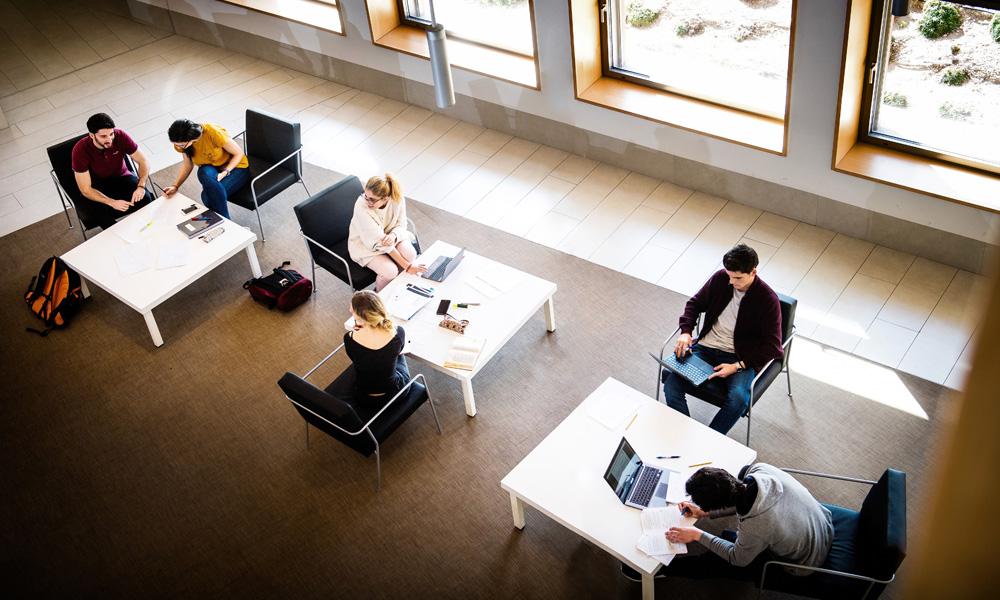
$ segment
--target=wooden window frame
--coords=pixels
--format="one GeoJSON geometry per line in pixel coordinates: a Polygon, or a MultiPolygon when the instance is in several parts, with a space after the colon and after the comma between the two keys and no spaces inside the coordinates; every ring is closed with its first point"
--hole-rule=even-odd
{"type": "Polygon", "coordinates": [[[844,35],[831,167],[834,171],[994,213],[1000,213],[1000,175],[933,157],[903,151],[867,142],[861,137],[864,84],[868,71],[869,36],[873,14],[873,3],[881,0],[848,0],[846,9],[844,35]]]}
{"type": "Polygon", "coordinates": [[[793,9],[784,118],[775,118],[652,87],[645,82],[641,84],[605,75],[603,71],[604,45],[601,40],[600,11],[597,0],[567,0],[569,7],[571,50],[575,99],[580,101],[698,134],[781,156],[787,155],[789,114],[791,103],[791,82],[793,70],[797,7],[797,0],[793,0],[793,9]]]}
{"type": "MultiPolygon", "coordinates": [[[[609,29],[612,23],[610,4],[617,1],[625,5],[629,0],[597,0],[599,11],[604,11],[607,7],[607,18],[600,20],[600,35],[602,70],[604,77],[626,81],[681,96],[685,96],[714,105],[771,118],[778,118],[774,115],[763,113],[744,106],[726,102],[721,99],[679,88],[636,74],[627,70],[614,67],[611,63],[611,55],[609,29]]],[[[787,64],[785,106],[787,116],[789,96],[788,91],[792,73],[794,42],[794,26],[797,13],[798,0],[792,0],[791,13],[789,47],[787,64]]]]}
{"type": "MultiPolygon", "coordinates": [[[[1000,175],[1000,165],[995,165],[964,156],[919,146],[905,139],[885,134],[875,134],[871,133],[872,113],[875,109],[876,92],[881,92],[882,70],[886,68],[889,43],[891,39],[891,28],[886,27],[887,18],[886,1],[876,0],[872,2],[872,14],[869,27],[869,36],[865,63],[874,75],[871,79],[866,78],[863,84],[861,111],[859,122],[859,139],[865,143],[952,163],[1000,175]]],[[[968,2],[957,2],[964,5],[968,2]]]]}
{"type": "MultiPolygon", "coordinates": [[[[452,67],[535,90],[541,90],[536,21],[535,21],[534,0],[528,0],[531,25],[531,33],[534,55],[529,55],[448,34],[449,44],[449,57],[452,67]]],[[[377,46],[429,60],[426,39],[428,24],[421,21],[404,18],[405,14],[401,0],[365,0],[372,43],[377,46]]]]}
{"type": "Polygon", "coordinates": [[[298,23],[341,36],[346,36],[345,27],[343,0],[336,0],[332,2],[325,0],[299,0],[300,2],[313,4],[324,5],[330,9],[336,11],[340,30],[333,29],[310,21],[301,19],[293,12],[279,8],[275,0],[217,0],[220,2],[262,14],[280,18],[284,20],[298,23]]]}

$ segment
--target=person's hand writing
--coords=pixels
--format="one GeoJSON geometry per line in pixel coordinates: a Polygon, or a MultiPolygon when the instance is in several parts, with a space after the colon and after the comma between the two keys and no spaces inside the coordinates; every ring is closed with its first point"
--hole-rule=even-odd
{"type": "Polygon", "coordinates": [[[395,233],[390,233],[386,235],[380,240],[379,245],[385,247],[389,247],[395,245],[397,241],[395,233]]]}
{"type": "Polygon", "coordinates": [[[677,339],[674,351],[675,355],[679,358],[690,351],[690,349],[692,342],[692,335],[685,333],[680,335],[677,339]]]}
{"type": "Polygon", "coordinates": [[[145,195],[145,188],[141,187],[137,187],[133,192],[131,199],[131,203],[133,204],[142,200],[145,195]]]}
{"type": "Polygon", "coordinates": [[[169,197],[175,194],[178,190],[177,186],[172,185],[164,188],[163,189],[165,196],[169,197]]]}
{"type": "Polygon", "coordinates": [[[727,378],[738,371],[738,365],[734,363],[724,363],[714,367],[714,373],[708,377],[709,379],[720,378],[727,378]]]}
{"type": "Polygon", "coordinates": [[[683,501],[678,504],[678,509],[681,511],[682,515],[689,516],[699,519],[707,517],[709,515],[697,505],[691,502],[683,501]]]}
{"type": "Polygon", "coordinates": [[[412,263],[404,270],[408,273],[415,274],[422,274],[428,270],[426,266],[421,264],[412,263]]]}
{"type": "Polygon", "coordinates": [[[669,542],[674,543],[689,543],[698,541],[700,538],[702,533],[700,529],[693,527],[672,527],[666,533],[666,537],[669,542]]]}
{"type": "Polygon", "coordinates": [[[123,200],[112,199],[108,204],[115,210],[123,212],[128,211],[132,204],[129,201],[123,200]]]}

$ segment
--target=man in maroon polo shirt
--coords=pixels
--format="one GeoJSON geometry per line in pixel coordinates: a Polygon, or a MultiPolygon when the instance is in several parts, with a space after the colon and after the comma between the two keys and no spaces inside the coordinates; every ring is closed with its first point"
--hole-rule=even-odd
{"type": "Polygon", "coordinates": [[[77,184],[83,196],[92,203],[85,208],[89,220],[105,229],[113,225],[117,219],[144,206],[154,198],[144,187],[148,177],[148,162],[134,140],[122,130],[116,128],[111,116],[99,112],[87,120],[88,136],[78,141],[72,149],[72,166],[77,184]],[[131,173],[125,163],[125,155],[131,156],[138,167],[138,175],[131,173]]]}
{"type": "Polygon", "coordinates": [[[781,307],[777,295],[757,274],[758,257],[755,251],[745,244],[738,244],[723,256],[723,269],[713,274],[700,290],[688,301],[679,322],[681,332],[674,347],[675,354],[680,357],[690,352],[712,365],[715,371],[698,389],[682,377],[664,369],[663,380],[666,404],[684,414],[689,415],[685,394],[704,389],[723,399],[723,405],[708,426],[723,434],[727,433],[745,412],[750,402],[750,383],[769,361],[783,357],[781,307]],[[700,313],[705,313],[699,337],[693,341],[692,334],[700,313]]]}

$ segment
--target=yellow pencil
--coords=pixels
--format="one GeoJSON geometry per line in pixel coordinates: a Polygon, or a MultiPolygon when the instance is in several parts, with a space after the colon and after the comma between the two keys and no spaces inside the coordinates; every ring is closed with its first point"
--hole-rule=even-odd
{"type": "Polygon", "coordinates": [[[708,461],[706,462],[689,465],[688,469],[689,468],[692,468],[706,466],[712,464],[712,461],[708,461]]]}
{"type": "Polygon", "coordinates": [[[638,415],[638,413],[636,413],[632,418],[626,428],[627,431],[632,424],[633,424],[636,419],[638,415]]]}

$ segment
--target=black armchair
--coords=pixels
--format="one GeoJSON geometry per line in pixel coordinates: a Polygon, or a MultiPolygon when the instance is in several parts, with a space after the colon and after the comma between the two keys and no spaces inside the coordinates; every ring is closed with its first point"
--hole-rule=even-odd
{"type": "MultiPolygon", "coordinates": [[[[73,224],[69,214],[69,207],[74,208],[84,241],[88,240],[86,231],[98,227],[93,212],[94,203],[82,195],[77,184],[72,166],[72,149],[80,139],[86,138],[86,134],[74,136],[67,140],[46,148],[51,167],[50,175],[59,195],[69,227],[73,229],[73,224]]],[[[126,164],[132,173],[138,175],[138,169],[131,157],[125,155],[126,164]]],[[[150,175],[147,181],[146,188],[154,198],[156,185],[150,175]]]]}
{"type": "MultiPolygon", "coordinates": [[[[295,206],[294,210],[300,225],[300,230],[310,255],[314,293],[317,289],[316,280],[316,264],[347,283],[355,292],[373,284],[377,278],[375,272],[354,262],[350,257],[348,249],[349,228],[356,200],[364,193],[363,185],[357,176],[348,176],[295,206]]],[[[407,222],[414,235],[414,244],[419,254],[420,250],[412,220],[407,222]]]]}
{"type": "Polygon", "coordinates": [[[265,241],[259,207],[295,183],[299,183],[309,192],[302,178],[302,149],[300,124],[260,110],[246,109],[246,129],[233,138],[242,137],[244,151],[249,163],[250,183],[231,194],[228,201],[256,213],[261,233],[261,240],[265,241]]]}
{"type": "Polygon", "coordinates": [[[866,600],[877,598],[892,580],[906,554],[906,496],[905,473],[894,469],[887,469],[878,481],[873,481],[784,468],[786,472],[867,484],[872,486],[859,511],[828,504],[824,504],[833,514],[834,542],[822,567],[805,567],[781,561],[768,561],[764,566],[758,586],[758,599],[765,589],[812,598],[832,599],[859,598],[866,600]],[[793,576],[781,567],[792,567],[813,572],[807,576],[793,576]]]}
{"type": "Polygon", "coordinates": [[[426,401],[431,407],[438,433],[442,433],[432,398],[423,375],[418,373],[395,395],[381,406],[369,406],[349,401],[331,394],[330,390],[343,389],[342,379],[353,376],[353,365],[347,369],[325,389],[319,389],[307,381],[308,377],[341,349],[342,344],[301,377],[287,371],[277,384],[306,422],[306,446],[309,447],[309,425],[312,425],[366,457],[375,454],[377,474],[376,490],[380,489],[381,472],[380,465],[380,445],[412,414],[426,401]]]}
{"type": "MultiPolygon", "coordinates": [[[[747,427],[746,446],[750,445],[750,432],[752,409],[780,373],[785,372],[789,399],[793,399],[791,390],[790,371],[788,364],[791,350],[791,345],[795,335],[795,329],[794,322],[797,304],[797,299],[778,293],[781,308],[782,320],[782,345],[784,353],[780,361],[774,360],[769,361],[761,371],[757,373],[751,384],[750,394],[751,400],[744,415],[747,419],[747,427]]],[[[692,395],[713,405],[720,406],[724,405],[725,399],[712,392],[711,388],[699,388],[698,393],[692,395]]],[[[680,331],[679,326],[662,344],[659,356],[662,361],[668,347],[680,331]]],[[[656,399],[659,400],[664,374],[664,368],[661,363],[658,368],[657,379],[656,399]]]]}

